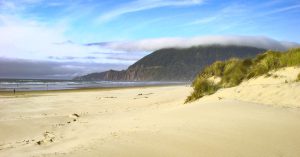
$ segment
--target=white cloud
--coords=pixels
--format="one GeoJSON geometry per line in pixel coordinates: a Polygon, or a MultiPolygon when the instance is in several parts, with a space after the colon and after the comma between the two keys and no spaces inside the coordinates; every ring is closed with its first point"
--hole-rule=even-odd
{"type": "Polygon", "coordinates": [[[165,7],[174,6],[182,6],[197,5],[202,3],[204,1],[202,0],[135,0],[135,1],[128,3],[110,11],[100,16],[99,19],[101,21],[106,21],[115,18],[124,14],[135,12],[152,9],[155,8],[165,7]]]}
{"type": "Polygon", "coordinates": [[[164,48],[185,48],[193,46],[217,44],[222,45],[231,45],[250,46],[267,49],[280,50],[285,50],[289,48],[294,47],[300,46],[300,44],[291,42],[280,41],[266,37],[260,36],[202,36],[204,37],[182,38],[166,38],[148,39],[136,41],[118,42],[113,42],[105,44],[103,47],[116,50],[137,52],[140,51],[153,51],[164,48]]]}
{"type": "Polygon", "coordinates": [[[109,63],[130,64],[134,61],[123,60],[114,60],[110,59],[112,54],[116,54],[125,53],[127,52],[114,51],[107,49],[99,47],[88,47],[83,45],[70,42],[65,42],[70,40],[65,36],[65,32],[69,27],[66,25],[50,25],[32,20],[24,20],[19,18],[15,16],[11,16],[0,14],[0,57],[11,58],[18,58],[36,60],[49,60],[49,56],[53,56],[57,57],[50,60],[54,60],[57,58],[66,58],[66,60],[56,60],[61,62],[69,60],[66,56],[71,56],[75,58],[79,62],[88,62],[109,63]],[[98,52],[96,55],[91,53],[98,52]],[[92,55],[94,56],[88,57],[92,55]]]}

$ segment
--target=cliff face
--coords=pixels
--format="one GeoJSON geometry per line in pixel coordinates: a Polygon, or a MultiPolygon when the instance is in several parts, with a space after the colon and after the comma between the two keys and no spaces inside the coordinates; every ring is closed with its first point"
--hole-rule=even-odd
{"type": "Polygon", "coordinates": [[[172,48],[159,50],[152,53],[146,56],[130,66],[127,70],[119,71],[110,70],[105,72],[89,74],[87,75],[75,78],[75,80],[93,80],[116,81],[192,81],[192,80],[198,72],[202,70],[205,66],[209,65],[218,60],[222,61],[231,58],[250,58],[256,56],[256,55],[265,51],[264,49],[242,46],[226,46],[212,45],[210,46],[202,46],[182,49],[178,49],[172,48]]]}
{"type": "Polygon", "coordinates": [[[126,71],[120,71],[111,70],[107,71],[98,73],[94,73],[78,77],[76,77],[72,80],[87,81],[96,81],[100,80],[105,81],[115,81],[124,80],[124,78],[126,71]]]}

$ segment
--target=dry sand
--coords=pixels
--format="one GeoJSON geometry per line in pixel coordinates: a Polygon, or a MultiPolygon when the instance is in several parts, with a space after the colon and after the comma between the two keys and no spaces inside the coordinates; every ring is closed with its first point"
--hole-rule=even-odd
{"type": "MultiPolygon", "coordinates": [[[[24,95],[12,96],[0,96],[0,156],[7,157],[47,156],[52,157],[80,157],[84,156],[125,157],[157,156],[162,157],[236,157],[300,157],[300,113],[299,102],[300,84],[292,81],[293,77],[285,83],[287,73],[281,77],[281,81],[272,77],[266,78],[259,78],[245,82],[241,86],[222,90],[213,95],[205,97],[198,101],[188,104],[183,104],[184,100],[191,91],[191,87],[183,86],[155,87],[134,88],[111,90],[89,90],[69,92],[28,93],[24,95]]],[[[299,69],[291,69],[292,73],[299,69]]],[[[285,70],[278,74],[284,74],[285,70]]]]}
{"type": "Polygon", "coordinates": [[[213,95],[203,98],[200,102],[213,102],[219,99],[227,99],[258,103],[268,105],[280,107],[296,108],[300,108],[300,82],[295,82],[297,76],[300,72],[300,67],[288,67],[290,68],[278,69],[280,70],[270,72],[270,76],[263,76],[246,81],[237,87],[222,89],[213,95]]]}

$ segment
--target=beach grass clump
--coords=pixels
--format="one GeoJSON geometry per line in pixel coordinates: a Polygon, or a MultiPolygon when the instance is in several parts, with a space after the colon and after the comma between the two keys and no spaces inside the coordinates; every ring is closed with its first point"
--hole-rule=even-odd
{"type": "Polygon", "coordinates": [[[282,55],[282,53],[278,52],[271,51],[267,51],[266,53],[259,55],[253,59],[253,65],[249,70],[247,77],[249,79],[253,77],[262,76],[260,75],[266,74],[270,71],[276,69],[277,69],[282,66],[280,59],[282,55]]]}
{"type": "Polygon", "coordinates": [[[239,84],[243,81],[247,74],[247,70],[251,64],[253,63],[248,60],[245,60],[233,59],[226,62],[223,74],[221,77],[221,79],[220,86],[225,87],[231,87],[235,86],[239,84]]]}
{"type": "Polygon", "coordinates": [[[187,103],[188,102],[193,101],[206,95],[210,95],[215,93],[220,87],[217,85],[213,83],[215,82],[205,79],[199,79],[193,83],[196,84],[192,87],[194,87],[194,92],[189,96],[188,97],[185,102],[187,103]]]}
{"type": "Polygon", "coordinates": [[[298,82],[300,82],[300,73],[299,73],[296,80],[298,82]]]}
{"type": "Polygon", "coordinates": [[[245,77],[246,77],[247,73],[247,66],[248,66],[252,65],[251,60],[241,60],[233,58],[227,61],[218,61],[207,67],[198,75],[194,81],[193,80],[192,86],[194,90],[192,94],[186,99],[186,103],[192,101],[196,100],[206,95],[210,95],[213,94],[219,89],[223,87],[230,87],[235,86],[242,82],[245,77]],[[221,81],[217,83],[209,79],[213,77],[217,77],[221,78],[221,81]]]}
{"type": "Polygon", "coordinates": [[[299,50],[300,52],[300,48],[293,48],[295,49],[290,49],[288,52],[281,56],[281,66],[295,66],[299,65],[300,61],[300,55],[299,50]]]}
{"type": "MultiPolygon", "coordinates": [[[[217,61],[200,72],[195,79],[192,84],[194,90],[190,96],[185,100],[188,102],[196,100],[206,95],[210,95],[214,93],[221,88],[225,88],[232,87],[239,85],[242,81],[264,75],[270,75],[269,72],[280,68],[300,65],[300,48],[294,48],[284,52],[276,51],[268,51],[262,54],[257,55],[254,59],[238,59],[234,58],[226,61],[217,61]],[[217,83],[210,80],[211,77],[217,77],[221,78],[221,81],[217,83]]],[[[300,73],[298,76],[298,80],[300,80],[300,73]]]]}

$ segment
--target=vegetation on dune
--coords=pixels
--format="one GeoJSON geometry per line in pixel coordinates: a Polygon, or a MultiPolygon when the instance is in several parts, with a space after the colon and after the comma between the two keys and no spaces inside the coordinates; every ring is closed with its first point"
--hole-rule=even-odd
{"type": "Polygon", "coordinates": [[[297,77],[297,80],[295,81],[300,82],[300,72],[297,77]]]}
{"type": "MultiPolygon", "coordinates": [[[[300,48],[296,48],[294,49],[290,49],[286,52],[272,51],[271,50],[259,55],[252,59],[238,59],[234,58],[226,61],[218,61],[207,67],[200,73],[196,77],[192,84],[194,90],[192,94],[186,99],[186,102],[194,101],[206,95],[214,94],[218,89],[222,88],[233,87],[238,85],[244,80],[249,79],[263,75],[267,75],[270,71],[285,67],[294,66],[300,65],[300,48]],[[218,77],[222,80],[217,83],[210,81],[210,77],[218,77]]],[[[298,80],[300,80],[300,73],[298,76],[298,80]]]]}

